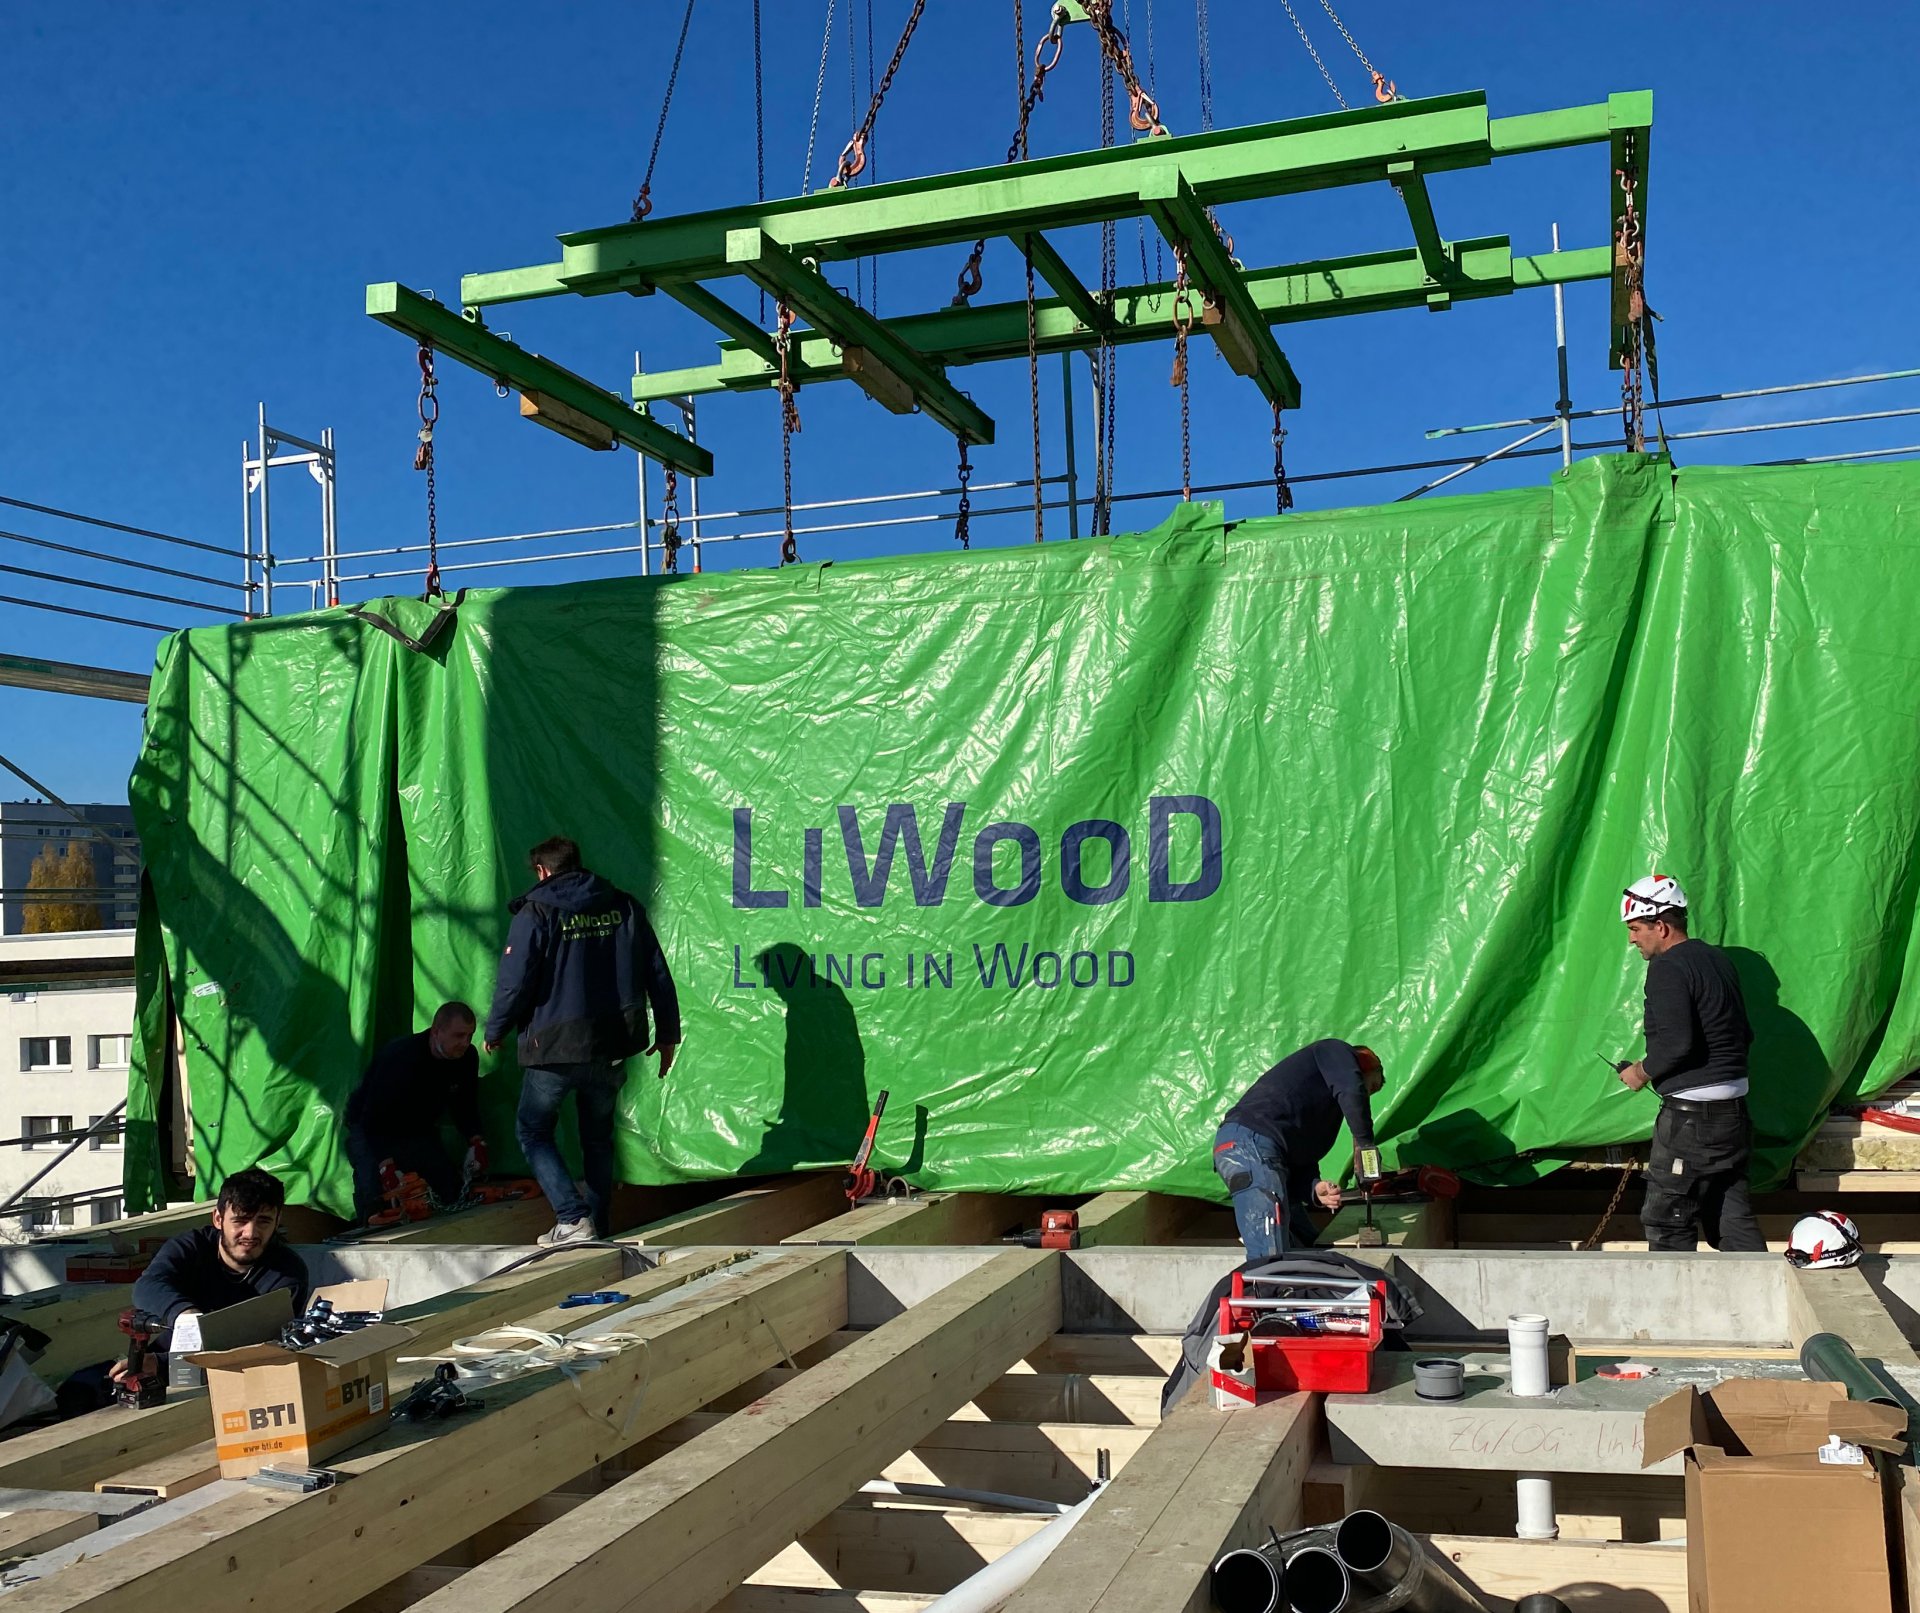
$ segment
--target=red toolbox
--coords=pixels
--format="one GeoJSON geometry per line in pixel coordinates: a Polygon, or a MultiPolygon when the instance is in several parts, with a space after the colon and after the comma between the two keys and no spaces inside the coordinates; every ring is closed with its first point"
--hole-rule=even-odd
{"type": "Polygon", "coordinates": [[[1370,1386],[1372,1359],[1382,1340],[1386,1283],[1355,1278],[1264,1278],[1236,1272],[1229,1293],[1221,1298],[1217,1333],[1221,1338],[1249,1335],[1255,1388],[1264,1391],[1366,1392],[1370,1386]]]}

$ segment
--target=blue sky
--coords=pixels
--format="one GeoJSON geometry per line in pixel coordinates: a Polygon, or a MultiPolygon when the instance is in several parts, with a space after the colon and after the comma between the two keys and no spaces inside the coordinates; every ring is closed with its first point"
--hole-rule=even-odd
{"type": "MultiPolygon", "coordinates": [[[[9,82],[0,206],[0,492],[237,548],[239,450],[261,398],[286,430],[337,432],[343,548],[419,542],[424,493],[411,467],[416,372],[409,343],[363,316],[364,283],[393,278],[454,300],[461,272],[549,260],[555,233],[623,220],[644,166],[682,8],[679,0],[444,8],[337,3],[298,11],[152,1],[72,8],[16,3],[0,15],[9,82]]],[[[1409,96],[1484,88],[1496,116],[1655,90],[1649,282],[1669,396],[1920,364],[1911,294],[1916,116],[1896,77],[1920,42],[1909,7],[1548,6],[1438,10],[1390,0],[1344,8],[1357,39],[1409,96]]],[[[1285,333],[1307,393],[1288,445],[1296,472],[1429,456],[1426,427],[1541,413],[1555,396],[1551,297],[1533,293],[1452,310],[1320,322],[1285,333]]],[[[633,518],[633,458],[589,453],[523,424],[483,379],[447,364],[440,443],[443,539],[633,518]]],[[[880,121],[875,163],[881,179],[998,162],[1012,127],[1011,5],[933,0],[880,121]]],[[[661,214],[752,198],[755,166],[749,0],[699,0],[653,192],[661,214]]],[[[806,390],[794,465],[798,500],[949,484],[953,444],[926,419],[897,419],[843,385],[806,390]]],[[[1544,250],[1555,218],[1569,246],[1604,240],[1606,165],[1597,147],[1436,178],[1432,187],[1444,234],[1510,233],[1516,251],[1544,250]]],[[[667,299],[604,298],[499,310],[493,326],[623,392],[636,346],[659,368],[707,361],[708,338],[667,299]]],[[[0,749],[72,797],[120,801],[139,735],[137,709],[0,690],[0,749]]],[[[1215,125],[1328,111],[1332,98],[1273,0],[1210,0],[1215,125]]],[[[1237,209],[1228,219],[1249,259],[1292,260],[1403,243],[1404,225],[1386,188],[1237,209]]],[[[764,0],[768,191],[801,188],[826,0],[764,0]]],[[[1195,351],[1195,480],[1257,477],[1270,461],[1264,405],[1209,352],[1195,351]]],[[[765,505],[779,495],[776,404],[759,396],[708,400],[700,428],[719,461],[707,508],[765,505]]],[[[1121,354],[1121,488],[1178,481],[1178,412],[1164,347],[1121,354]]],[[[0,648],[144,670],[157,635],[0,605],[0,648]]],[[[1033,127],[1037,154],[1098,144],[1096,42],[1079,27],[1033,127]]],[[[1195,5],[1154,0],[1153,63],[1169,128],[1200,127],[1195,5]]],[[[1920,420],[1688,444],[1687,462],[1732,462],[1920,441],[1920,420]]],[[[1018,479],[1030,465],[1024,364],[968,372],[962,381],[1000,422],[1000,443],[975,455],[979,482],[1018,479]]],[[[868,0],[836,0],[814,170],[820,184],[850,128],[846,18],[864,105],[868,0]]],[[[1676,414],[1682,427],[1920,405],[1920,381],[1676,414]]],[[[1603,286],[1568,293],[1575,405],[1608,405],[1603,286]]],[[[234,579],[239,563],[117,539],[1,507],[0,527],[234,579]]],[[[944,303],[960,256],[949,250],[881,268],[881,311],[944,303]]],[[[802,544],[810,559],[949,545],[945,522],[802,544]]],[[[290,479],[275,484],[281,553],[318,547],[314,498],[290,479]]],[[[203,616],[0,576],[0,591],[180,622],[203,616]]],[[[1366,97],[1366,78],[1317,3],[1295,5],[1350,100],[1366,97]]],[[[1408,476],[1302,488],[1304,508],[1386,500],[1418,483],[1408,476]]],[[[473,583],[589,576],[622,566],[604,561],[456,576],[473,583]]],[[[1043,373],[1047,468],[1062,466],[1057,360],[1043,373]]],[[[909,0],[871,0],[876,44],[884,59],[909,0]]],[[[987,300],[1018,293],[1018,260],[989,254],[987,300]]],[[[60,571],[66,558],[0,540],[0,563],[60,571]]],[[[1463,488],[1538,480],[1551,463],[1476,472],[1463,488]]],[[[1129,225],[1119,239],[1122,282],[1139,277],[1139,243],[1129,225]]],[[[979,527],[980,542],[1024,539],[1018,517],[979,527]]],[[[771,545],[743,545],[709,564],[769,562],[771,545]]],[[[1147,0],[1129,0],[1137,56],[1146,57],[1147,0]]],[[[149,578],[157,588],[230,603],[227,593],[149,578]]],[[[1122,526],[1153,525],[1165,507],[1141,502],[1122,526]]],[[[1080,468],[1089,474],[1091,421],[1081,398],[1080,468]]],[[[1271,508],[1257,491],[1228,499],[1234,514],[1271,508]]],[[[128,576],[74,560],[74,573],[124,583],[128,576]]],[[[1067,250],[1091,280],[1090,241],[1067,250]]]]}

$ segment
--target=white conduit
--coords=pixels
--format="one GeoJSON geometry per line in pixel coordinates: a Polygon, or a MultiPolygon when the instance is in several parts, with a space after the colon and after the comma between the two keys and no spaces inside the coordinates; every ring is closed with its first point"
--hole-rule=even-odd
{"type": "Polygon", "coordinates": [[[1516,1479],[1517,1524],[1516,1535],[1522,1540],[1552,1540],[1558,1536],[1551,1475],[1521,1472],[1516,1479]]]}
{"type": "Polygon", "coordinates": [[[1061,1515],[1071,1510],[1069,1504],[986,1491],[882,1480],[873,1480],[861,1486],[861,1493],[898,1496],[909,1499],[923,1499],[998,1508],[1018,1512],[1061,1515]]]}
{"type": "Polygon", "coordinates": [[[1065,1538],[1099,1494],[1100,1485],[1090,1495],[1054,1519],[1041,1530],[929,1605],[922,1613],[991,1613],[1018,1592],[1065,1538]]]}

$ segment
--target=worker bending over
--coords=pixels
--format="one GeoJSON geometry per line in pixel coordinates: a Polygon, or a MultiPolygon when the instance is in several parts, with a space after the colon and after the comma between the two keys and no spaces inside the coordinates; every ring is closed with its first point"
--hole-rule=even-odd
{"type": "Polygon", "coordinates": [[[1736,971],[1722,951],[1688,935],[1688,898],[1674,879],[1655,873],[1626,889],[1621,907],[1630,942],[1645,959],[1645,1057],[1621,1069],[1620,1078],[1631,1090],[1651,1085],[1661,1101],[1650,1151],[1641,1220],[1652,1251],[1693,1251],[1701,1230],[1712,1247],[1727,1252],[1760,1252],[1766,1247],[1751,1206],[1747,1173],[1752,1150],[1752,1129],[1748,1106],[1748,1048],[1753,1039],[1736,971]]]}
{"type": "Polygon", "coordinates": [[[528,853],[538,883],[509,905],[513,916],[484,1038],[489,1053],[514,1029],[524,1078],[515,1130],[530,1167],[556,1215],[556,1226],[537,1241],[551,1245],[586,1240],[605,1230],[613,1183],[616,1104],[625,1079],[625,1060],[658,1050],[662,1079],[673,1063],[682,1032],[676,990],[657,936],[640,902],[582,866],[578,844],[553,836],[528,853]],[[569,1093],[575,1097],[586,1185],[584,1199],[554,1140],[560,1109],[569,1093]]]}
{"type": "Polygon", "coordinates": [[[277,1234],[286,1196],[281,1182],[264,1170],[249,1167],[228,1177],[220,1189],[210,1223],[174,1236],[156,1253],[133,1287],[133,1307],[157,1317],[170,1328],[184,1315],[213,1312],[280,1289],[290,1290],[293,1313],[305,1311],[310,1289],[309,1275],[302,1258],[277,1234]]]}
{"type": "Polygon", "coordinates": [[[1227,1113],[1216,1137],[1212,1163],[1231,1194],[1237,1225],[1249,1262],[1283,1257],[1289,1246],[1312,1246],[1318,1234],[1307,1213],[1310,1203],[1337,1210],[1341,1201],[1338,1185],[1317,1178],[1318,1165],[1335,1143],[1343,1118],[1351,1131],[1358,1159],[1364,1156],[1362,1177],[1377,1175],[1370,1099],[1385,1084],[1381,1062],[1369,1048],[1329,1038],[1299,1050],[1267,1070],[1227,1113]]]}
{"type": "Polygon", "coordinates": [[[376,1054],[347,1106],[347,1151],[354,1170],[355,1216],[365,1218],[379,1209],[384,1195],[398,1187],[401,1173],[412,1172],[423,1178],[442,1205],[458,1200],[465,1180],[484,1173],[488,1161],[478,1106],[478,1055],[474,1046],[476,1012],[464,1002],[448,1002],[435,1013],[429,1029],[388,1042],[376,1054]],[[442,1124],[450,1116],[466,1144],[463,1165],[457,1168],[442,1135],[442,1124]]]}

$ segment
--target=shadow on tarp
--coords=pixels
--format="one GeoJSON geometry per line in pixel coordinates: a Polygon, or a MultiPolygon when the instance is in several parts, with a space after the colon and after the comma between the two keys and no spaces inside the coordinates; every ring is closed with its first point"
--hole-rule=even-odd
{"type": "MultiPolygon", "coordinates": [[[[852,1003],[843,988],[817,969],[813,955],[789,940],[763,950],[755,959],[756,969],[784,1006],[783,1097],[779,1113],[762,1136],[757,1153],[740,1168],[744,1176],[787,1171],[801,1163],[854,1155],[872,1111],[866,1083],[866,1056],[852,1003]]],[[[924,1120],[920,1120],[917,1135],[924,1138],[924,1120]]]]}

